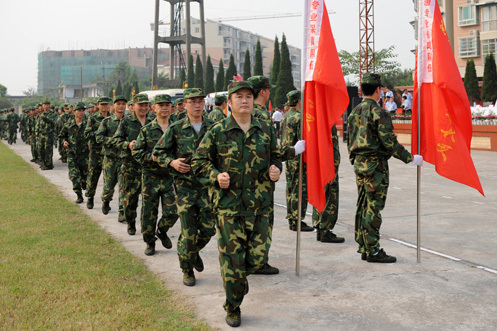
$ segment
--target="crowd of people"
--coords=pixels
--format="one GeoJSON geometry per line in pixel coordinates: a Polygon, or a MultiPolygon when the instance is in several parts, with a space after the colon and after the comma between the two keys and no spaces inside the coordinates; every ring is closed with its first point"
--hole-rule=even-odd
{"type": "MultiPolygon", "coordinates": [[[[144,254],[155,255],[157,238],[167,250],[174,246],[167,232],[179,219],[181,228],[177,244],[177,252],[185,286],[195,286],[195,271],[202,273],[204,266],[200,253],[216,232],[222,277],[226,295],[225,307],[227,324],[235,328],[241,324],[240,306],[249,289],[247,278],[250,274],[271,275],[279,273],[279,269],[268,264],[274,220],[274,190],[285,163],[288,229],[295,231],[316,232],[316,240],[325,243],[343,243],[345,239],[336,235],[333,230],[338,218],[340,152],[336,127],[331,129],[336,177],[326,185],[326,207],[321,213],[314,209],[311,226],[304,222],[307,207],[306,166],[303,162],[301,212],[299,218],[299,155],[305,152],[305,141],[301,140],[302,110],[302,96],[299,90],[288,92],[285,114],[279,111],[271,114],[266,107],[272,86],[265,76],[254,76],[245,81],[234,81],[229,85],[228,94],[214,96],[214,109],[208,113],[204,111],[205,94],[200,88],[189,88],[184,91],[184,97],[173,102],[168,94],[157,94],[150,103],[146,94],[135,95],[129,103],[124,96],[100,97],[96,105],[80,103],[52,108],[49,100],[24,110],[19,119],[22,140],[31,145],[32,161],[39,164],[42,170],[53,170],[53,147],[57,146],[62,161],[67,164],[77,204],[84,203],[83,190],[88,210],[93,208],[97,185],[103,171],[102,213],[108,215],[116,184],[119,188],[117,221],[127,224],[127,233],[135,236],[139,196],[142,195],[140,229],[146,246],[144,254]]],[[[356,217],[356,236],[362,261],[385,263],[395,262],[395,257],[386,254],[379,246],[380,212],[384,206],[388,184],[388,160],[392,155],[407,163],[422,164],[422,157],[412,155],[397,142],[389,114],[378,105],[382,84],[379,75],[367,74],[363,79],[364,101],[350,114],[348,128],[348,144],[351,162],[354,167],[359,192],[356,217]]],[[[10,123],[6,131],[2,125],[1,137],[7,130],[10,139],[10,123]]],[[[14,117],[9,110],[7,123],[14,117]]]]}

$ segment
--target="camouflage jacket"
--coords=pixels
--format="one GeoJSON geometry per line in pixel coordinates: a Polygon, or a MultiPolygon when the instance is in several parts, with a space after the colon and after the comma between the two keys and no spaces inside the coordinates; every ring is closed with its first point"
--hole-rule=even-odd
{"type": "Polygon", "coordinates": [[[295,108],[290,108],[289,110],[282,119],[280,125],[281,149],[285,156],[284,160],[290,160],[295,159],[295,156],[293,147],[301,138],[301,115],[300,111],[295,108]]]}
{"type": "MultiPolygon", "coordinates": [[[[125,162],[137,163],[135,159],[131,156],[131,151],[128,146],[131,141],[136,140],[143,126],[139,120],[134,113],[133,113],[128,116],[124,117],[120,123],[118,128],[113,138],[120,154],[121,159],[125,162]]],[[[145,125],[150,124],[150,120],[147,116],[145,120],[145,125]]]]}
{"type": "Polygon", "coordinates": [[[269,123],[270,124],[272,124],[272,119],[269,111],[264,107],[258,104],[254,103],[253,115],[258,119],[261,120],[263,120],[269,123]]]}
{"type": "Polygon", "coordinates": [[[388,159],[392,156],[401,160],[406,163],[412,162],[413,156],[397,141],[397,137],[393,132],[393,125],[390,116],[387,111],[379,106],[377,102],[369,98],[365,98],[358,106],[354,108],[348,118],[348,143],[347,141],[350,162],[353,164],[357,155],[365,156],[378,157],[388,159]]]}
{"type": "Polygon", "coordinates": [[[160,166],[157,162],[153,161],[152,153],[155,146],[164,133],[162,130],[156,119],[142,128],[131,153],[134,158],[142,165],[143,173],[158,176],[171,175],[170,167],[165,168],[160,166]]]}
{"type": "Polygon", "coordinates": [[[88,145],[87,140],[84,135],[84,131],[86,127],[87,123],[84,117],[83,120],[79,126],[77,125],[75,120],[71,119],[66,122],[59,135],[62,141],[66,141],[69,143],[69,147],[67,149],[68,154],[70,154],[87,157],[89,153],[88,145]]]}
{"type": "Polygon", "coordinates": [[[199,146],[192,163],[193,170],[201,184],[213,187],[212,202],[217,213],[223,215],[251,216],[260,214],[272,203],[273,187],[269,177],[269,167],[274,164],[281,170],[280,151],[278,147],[273,127],[266,122],[256,119],[253,115],[251,124],[246,134],[231,115],[225,120],[214,125],[206,134],[199,146]],[[226,171],[230,177],[230,185],[228,189],[221,189],[217,180],[217,175],[226,171]]]}
{"type": "Polygon", "coordinates": [[[181,120],[185,118],[187,113],[186,109],[180,113],[179,114],[177,110],[172,114],[170,116],[170,122],[171,124],[177,121],[181,120]]]}
{"type": "Polygon", "coordinates": [[[118,149],[114,140],[114,136],[118,128],[121,121],[115,114],[111,114],[110,116],[103,118],[98,128],[95,133],[95,137],[96,141],[101,147],[101,153],[106,156],[112,158],[118,157],[118,149]]]}
{"type": "Polygon", "coordinates": [[[100,153],[103,153],[102,144],[97,142],[96,137],[96,133],[101,123],[105,117],[99,112],[97,112],[97,113],[89,117],[84,133],[89,143],[89,148],[95,152],[100,153]]]}
{"type": "MultiPolygon", "coordinates": [[[[183,120],[177,121],[171,125],[157,143],[153,151],[153,155],[155,155],[160,166],[167,168],[172,160],[182,158],[193,157],[194,154],[200,142],[209,128],[213,123],[210,119],[205,119],[198,135],[191,124],[188,115],[183,120]]],[[[192,186],[198,183],[192,171],[191,170],[185,174],[177,172],[176,170],[171,168],[171,172],[175,178],[176,184],[182,186],[192,186]]]]}
{"type": "Polygon", "coordinates": [[[227,117],[226,116],[221,108],[217,107],[215,107],[214,110],[209,113],[208,118],[214,122],[218,122],[223,120],[227,117]]]}
{"type": "Polygon", "coordinates": [[[55,125],[57,118],[55,113],[52,109],[48,111],[43,113],[43,117],[40,116],[41,121],[40,122],[39,133],[44,136],[48,138],[52,138],[55,132],[55,125]]]}

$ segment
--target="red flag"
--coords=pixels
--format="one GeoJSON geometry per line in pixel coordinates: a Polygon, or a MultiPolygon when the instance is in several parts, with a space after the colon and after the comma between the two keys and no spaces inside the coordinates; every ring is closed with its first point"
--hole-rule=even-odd
{"type": "Polygon", "coordinates": [[[272,106],[271,101],[269,101],[269,102],[269,106],[268,109],[270,113],[273,109],[272,106]]]}
{"type": "Polygon", "coordinates": [[[349,98],[329,19],[324,0],[306,0],[306,6],[304,20],[305,27],[304,62],[304,74],[305,78],[303,120],[305,120],[303,127],[303,138],[306,142],[305,160],[307,167],[307,188],[309,202],[321,212],[325,208],[326,200],[324,186],[335,178],[331,129],[343,113],[348,105],[349,98]]]}
{"type": "Polygon", "coordinates": [[[412,148],[413,154],[421,154],[425,161],[435,165],[436,172],[447,178],[474,188],[484,195],[482,187],[470,154],[470,146],[472,135],[472,123],[470,107],[465,88],[448,39],[437,0],[426,0],[420,2],[418,49],[414,87],[412,126],[412,148]],[[420,147],[418,152],[417,140],[418,110],[418,92],[421,96],[420,109],[420,147]]]}

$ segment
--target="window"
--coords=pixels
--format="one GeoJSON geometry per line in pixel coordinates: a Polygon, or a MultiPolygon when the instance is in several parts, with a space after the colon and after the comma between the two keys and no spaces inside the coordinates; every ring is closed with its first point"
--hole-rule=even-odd
{"type": "Polygon", "coordinates": [[[490,5],[486,6],[481,7],[481,19],[482,31],[496,31],[497,29],[497,5],[490,5]]]}
{"type": "Polygon", "coordinates": [[[465,38],[460,38],[459,41],[459,56],[462,57],[474,57],[479,55],[478,42],[478,38],[476,37],[469,37],[465,38]]]}
{"type": "Polygon", "coordinates": [[[478,22],[476,8],[473,4],[472,6],[467,6],[459,7],[459,26],[471,25],[479,23],[478,22]]]}
{"type": "Polygon", "coordinates": [[[200,33],[200,28],[199,27],[195,27],[195,33],[200,33]]]}
{"type": "Polygon", "coordinates": [[[495,55],[496,53],[497,55],[497,39],[490,39],[486,40],[482,40],[481,45],[482,43],[482,54],[484,60],[486,56],[487,55],[491,53],[495,55]]]}

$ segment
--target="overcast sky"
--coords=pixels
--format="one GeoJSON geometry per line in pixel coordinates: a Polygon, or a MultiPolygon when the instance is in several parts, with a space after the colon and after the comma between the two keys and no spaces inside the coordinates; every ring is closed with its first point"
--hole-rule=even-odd
{"type": "MultiPolygon", "coordinates": [[[[65,0],[0,0],[0,33],[2,45],[0,56],[0,83],[6,86],[10,95],[20,95],[30,88],[37,89],[37,53],[48,49],[52,50],[143,47],[152,47],[153,35],[150,26],[154,18],[155,0],[87,0],[83,1],[65,0]]],[[[409,22],[415,17],[412,0],[375,0],[375,44],[377,50],[395,45],[398,59],[403,68],[414,68],[415,58],[411,51],[415,46],[414,32],[409,22]]],[[[210,19],[222,17],[239,17],[302,12],[304,0],[205,0],[205,18],[210,19]]],[[[359,51],[359,0],[326,0],[327,10],[336,12],[329,16],[338,50],[359,51]]],[[[271,38],[285,34],[290,45],[302,48],[303,37],[301,16],[284,18],[226,22],[224,23],[271,38]]],[[[165,21],[169,21],[169,3],[161,0],[161,11],[160,18],[165,21]]],[[[199,17],[198,7],[193,3],[192,16],[199,17]]]]}

